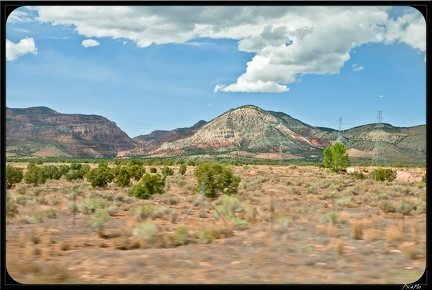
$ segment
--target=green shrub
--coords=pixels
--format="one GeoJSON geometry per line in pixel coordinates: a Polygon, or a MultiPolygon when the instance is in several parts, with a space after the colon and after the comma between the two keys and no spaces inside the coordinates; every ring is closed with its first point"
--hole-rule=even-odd
{"type": "Polygon", "coordinates": [[[139,160],[134,159],[130,160],[128,164],[130,166],[128,167],[137,166],[142,167],[144,163],[142,160],[139,160]]]}
{"type": "Polygon", "coordinates": [[[133,217],[137,220],[143,221],[149,218],[152,218],[153,216],[154,211],[155,211],[153,207],[149,205],[140,205],[132,208],[131,212],[133,217]]]}
{"type": "Polygon", "coordinates": [[[101,237],[104,233],[104,229],[106,224],[109,222],[110,218],[109,214],[107,209],[103,208],[97,208],[91,217],[91,224],[92,226],[98,233],[101,237]]]}
{"type": "Polygon", "coordinates": [[[78,170],[74,170],[70,169],[64,176],[67,181],[70,181],[78,179],[82,179],[84,177],[82,176],[81,176],[78,170]]]}
{"type": "Polygon", "coordinates": [[[114,176],[111,171],[106,164],[101,163],[97,168],[90,170],[87,175],[87,180],[91,183],[92,187],[106,187],[114,178],[114,176]]]}
{"type": "Polygon", "coordinates": [[[70,169],[71,168],[67,165],[63,164],[59,166],[59,170],[62,176],[66,174],[70,169]]]}
{"type": "Polygon", "coordinates": [[[187,167],[185,164],[181,164],[179,168],[179,174],[184,175],[186,173],[187,167]]]}
{"type": "Polygon", "coordinates": [[[215,238],[214,234],[209,230],[205,228],[200,228],[198,232],[198,236],[200,243],[207,244],[211,243],[215,238]]]}
{"type": "Polygon", "coordinates": [[[351,176],[352,176],[357,180],[361,180],[366,179],[366,177],[362,172],[358,172],[356,171],[352,173],[351,172],[351,176]]]}
{"type": "Polygon", "coordinates": [[[165,193],[160,196],[160,201],[165,204],[176,204],[180,201],[179,200],[178,198],[167,193],[165,193]]]}
{"type": "Polygon", "coordinates": [[[152,196],[151,195],[148,189],[140,183],[136,184],[138,185],[133,186],[129,192],[128,193],[129,196],[131,196],[142,199],[148,199],[152,196]]]}
{"type": "Polygon", "coordinates": [[[42,168],[45,170],[47,177],[47,179],[51,179],[58,180],[60,179],[62,175],[58,167],[53,165],[47,165],[42,168]]]}
{"type": "Polygon", "coordinates": [[[220,194],[228,194],[226,195],[236,194],[238,191],[238,186],[240,182],[240,177],[234,175],[230,167],[219,165],[221,164],[210,162],[204,162],[199,165],[195,168],[194,175],[197,179],[198,183],[197,186],[200,190],[203,183],[205,186],[205,195],[208,197],[213,198],[220,194]]]}
{"type": "Polygon", "coordinates": [[[30,216],[30,222],[37,223],[41,223],[43,222],[43,218],[40,214],[34,213],[30,216]]]}
{"type": "Polygon", "coordinates": [[[397,174],[396,170],[394,170],[383,168],[377,168],[379,169],[375,169],[369,174],[370,178],[371,178],[377,181],[392,181],[396,179],[397,174]]]}
{"type": "Polygon", "coordinates": [[[40,184],[45,184],[47,177],[45,170],[43,168],[36,166],[32,166],[32,167],[28,169],[24,175],[24,182],[28,184],[34,184],[32,185],[37,186],[40,184]]]}
{"type": "Polygon", "coordinates": [[[106,200],[102,199],[89,199],[85,201],[80,203],[78,207],[80,212],[81,212],[84,214],[91,214],[95,213],[97,209],[104,209],[108,206],[108,202],[106,200]]]}
{"type": "Polygon", "coordinates": [[[148,222],[142,222],[144,223],[139,223],[134,227],[133,231],[133,235],[138,236],[142,238],[146,241],[149,242],[153,241],[158,231],[158,229],[156,225],[152,223],[148,222]]]}
{"type": "Polygon", "coordinates": [[[166,166],[162,169],[162,175],[165,176],[171,176],[175,173],[174,172],[170,167],[166,166]]]}
{"type": "Polygon", "coordinates": [[[23,179],[23,171],[21,168],[10,166],[12,165],[7,165],[6,168],[6,188],[10,189],[10,188],[14,187],[16,183],[20,183],[23,179]]]}
{"type": "Polygon", "coordinates": [[[152,217],[153,219],[158,218],[162,218],[165,216],[170,217],[177,212],[174,210],[176,209],[172,209],[164,206],[160,206],[160,207],[155,208],[154,212],[152,213],[152,217]]]}
{"type": "Polygon", "coordinates": [[[125,167],[120,167],[116,173],[115,174],[115,183],[119,186],[123,188],[129,186],[130,182],[130,175],[128,169],[125,167]]]}
{"type": "Polygon", "coordinates": [[[382,201],[380,204],[380,209],[384,211],[385,212],[396,212],[396,207],[393,205],[394,204],[388,201],[382,201]]]}
{"type": "Polygon", "coordinates": [[[8,194],[6,194],[6,216],[9,217],[14,217],[18,212],[18,208],[16,204],[14,199],[8,194]]]}
{"type": "Polygon", "coordinates": [[[82,165],[79,163],[73,162],[75,163],[71,163],[70,168],[72,170],[78,170],[80,169],[82,165]]]}
{"type": "Polygon", "coordinates": [[[216,204],[215,210],[216,209],[214,213],[217,218],[221,215],[227,217],[234,223],[235,227],[239,230],[243,230],[249,227],[248,221],[253,221],[255,217],[254,211],[249,205],[242,201],[236,196],[222,195],[218,200],[216,204]]]}
{"type": "Polygon", "coordinates": [[[187,244],[189,237],[189,235],[188,230],[186,226],[181,226],[176,230],[175,235],[175,237],[176,241],[182,245],[183,245],[187,244]]]}
{"type": "Polygon", "coordinates": [[[154,167],[151,167],[150,169],[150,173],[156,173],[157,171],[158,170],[154,167]]]}
{"type": "Polygon", "coordinates": [[[402,199],[398,208],[397,207],[397,212],[398,212],[404,215],[409,215],[416,211],[417,207],[417,205],[413,202],[407,199],[402,199]]]}
{"type": "Polygon", "coordinates": [[[45,212],[45,216],[50,219],[55,219],[57,217],[56,213],[54,209],[47,209],[45,212]]]}
{"type": "Polygon", "coordinates": [[[143,199],[148,199],[151,195],[156,194],[162,194],[164,191],[165,182],[164,179],[162,179],[160,174],[145,174],[142,178],[142,180],[129,191],[129,195],[132,196],[143,199]]]}
{"type": "Polygon", "coordinates": [[[135,165],[129,165],[127,168],[129,174],[131,178],[133,178],[137,181],[139,181],[142,177],[145,172],[145,170],[141,165],[137,165],[137,164],[135,165]]]}

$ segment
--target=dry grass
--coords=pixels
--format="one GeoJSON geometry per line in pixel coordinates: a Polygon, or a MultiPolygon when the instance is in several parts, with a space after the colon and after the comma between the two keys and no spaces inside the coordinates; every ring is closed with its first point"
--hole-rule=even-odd
{"type": "Polygon", "coordinates": [[[401,226],[391,226],[385,229],[385,238],[388,242],[393,243],[397,243],[404,240],[405,236],[405,233],[401,226]]]}
{"type": "Polygon", "coordinates": [[[327,234],[331,237],[337,237],[339,236],[338,229],[336,225],[332,223],[329,223],[327,227],[327,234]]]}
{"type": "MultiPolygon", "coordinates": [[[[7,222],[7,257],[8,269],[18,281],[29,283],[100,283],[219,283],[223,281],[227,283],[328,283],[337,282],[355,283],[367,280],[373,283],[384,283],[396,276],[401,266],[416,260],[421,266],[425,257],[425,215],[411,211],[410,221],[403,225],[400,219],[403,215],[395,213],[383,214],[379,207],[381,202],[390,196],[396,185],[396,193],[409,192],[414,203],[419,198],[414,191],[402,188],[411,184],[400,182],[385,185],[365,180],[355,180],[353,185],[346,187],[352,180],[350,176],[331,174],[324,169],[307,166],[273,166],[254,165],[233,168],[242,177],[238,196],[253,209],[255,219],[249,219],[249,228],[239,231],[234,220],[225,225],[222,219],[216,220],[211,207],[206,205],[206,218],[199,218],[200,207],[196,206],[185,220],[181,220],[198,196],[194,189],[193,167],[189,167],[184,176],[177,175],[167,178],[167,192],[147,200],[138,200],[127,195],[128,188],[122,189],[111,183],[106,189],[92,188],[87,181],[68,182],[64,180],[49,181],[40,189],[21,184],[11,191],[20,212],[7,222]],[[105,236],[99,237],[91,226],[91,213],[83,207],[90,204],[116,208],[105,227],[105,236]],[[158,212],[142,220],[134,219],[132,207],[144,205],[151,207],[158,212]],[[132,235],[138,223],[149,222],[156,224],[158,230],[153,234],[147,229],[142,229],[144,237],[132,235]],[[76,215],[76,226],[72,226],[72,212],[68,205],[73,202],[74,194],[80,207],[76,215]],[[188,228],[187,240],[175,233],[182,225],[188,228]],[[44,219],[38,223],[30,222],[28,217],[39,212],[44,219]],[[274,218],[272,231],[269,195],[270,191],[273,196],[274,218]],[[388,253],[396,247],[402,252],[393,251],[390,259],[380,259],[381,255],[388,253]],[[176,210],[177,219],[169,218],[170,211],[176,210]],[[56,218],[47,217],[54,209],[56,218]]],[[[235,212],[236,217],[244,218],[246,212],[235,212]]],[[[396,195],[394,201],[401,202],[396,195]]],[[[178,169],[173,167],[176,175],[178,169]]]]}
{"type": "Polygon", "coordinates": [[[402,242],[399,246],[398,248],[407,256],[412,259],[415,259],[418,255],[418,245],[414,242],[402,242]]]}
{"type": "Polygon", "coordinates": [[[363,239],[367,241],[372,241],[381,240],[383,236],[382,230],[378,229],[371,228],[367,228],[363,230],[363,239]]]}
{"type": "Polygon", "coordinates": [[[355,221],[351,222],[351,237],[355,239],[359,240],[363,238],[363,222],[361,221],[355,221]]]}

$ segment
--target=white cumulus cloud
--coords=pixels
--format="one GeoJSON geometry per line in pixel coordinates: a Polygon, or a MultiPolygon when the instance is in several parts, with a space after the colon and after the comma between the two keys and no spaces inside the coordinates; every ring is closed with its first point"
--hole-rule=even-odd
{"type": "Polygon", "coordinates": [[[352,64],[354,65],[351,67],[353,67],[353,71],[355,71],[355,72],[363,70],[365,68],[362,66],[360,66],[356,64],[352,64]]]}
{"type": "MultiPolygon", "coordinates": [[[[123,6],[73,6],[67,7],[44,6],[36,8],[38,12],[38,21],[55,25],[73,26],[78,34],[91,38],[110,37],[116,39],[126,38],[132,41],[139,47],[147,47],[153,44],[178,43],[194,45],[197,38],[208,38],[219,39],[226,38],[238,40],[239,51],[255,53],[255,57],[245,65],[245,71],[228,85],[215,84],[214,91],[245,92],[288,92],[288,85],[306,74],[338,74],[340,70],[349,59],[351,50],[366,43],[379,43],[390,44],[396,42],[403,42],[418,50],[424,52],[426,48],[426,24],[424,18],[416,9],[408,7],[405,14],[396,19],[389,17],[388,11],[391,7],[377,6],[233,6],[135,6],[131,7],[123,6]]],[[[361,71],[361,65],[356,68],[361,71]]]]}
{"type": "Polygon", "coordinates": [[[97,41],[92,39],[87,39],[82,41],[82,46],[87,48],[88,47],[94,47],[99,45],[101,44],[97,41]]]}
{"type": "Polygon", "coordinates": [[[28,53],[37,54],[37,49],[33,38],[29,37],[28,37],[21,40],[17,43],[16,44],[11,41],[7,39],[6,40],[6,60],[9,61],[13,61],[28,53]]]}

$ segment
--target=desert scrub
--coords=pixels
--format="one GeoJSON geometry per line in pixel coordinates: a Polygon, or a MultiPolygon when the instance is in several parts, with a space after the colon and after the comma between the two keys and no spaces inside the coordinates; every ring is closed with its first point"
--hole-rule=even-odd
{"type": "Polygon", "coordinates": [[[47,188],[45,187],[37,187],[39,188],[35,188],[33,191],[33,195],[37,197],[40,196],[45,195],[43,194],[47,193],[47,188]]]}
{"type": "Polygon", "coordinates": [[[242,201],[236,196],[222,195],[217,201],[214,214],[216,218],[219,218],[221,215],[229,218],[234,224],[237,229],[243,230],[249,227],[249,222],[255,220],[255,214],[252,207],[242,201]]]}
{"type": "Polygon", "coordinates": [[[369,175],[370,178],[377,181],[390,181],[390,182],[396,179],[397,174],[396,170],[394,170],[383,168],[377,168],[379,169],[374,169],[369,175]]]}
{"type": "Polygon", "coordinates": [[[136,236],[143,238],[144,240],[148,242],[152,242],[154,239],[158,231],[158,227],[154,224],[149,222],[143,222],[135,225],[133,229],[133,235],[136,236]]]}
{"type": "Polygon", "coordinates": [[[152,218],[154,210],[155,210],[153,206],[147,205],[140,205],[132,207],[131,212],[131,213],[135,220],[139,221],[143,221],[149,218],[152,218]]]}
{"type": "Polygon", "coordinates": [[[212,231],[206,228],[200,228],[197,235],[200,243],[207,244],[211,243],[215,237],[215,236],[212,231]]]}
{"type": "Polygon", "coordinates": [[[188,243],[189,239],[189,234],[188,230],[186,226],[181,226],[176,230],[175,235],[175,239],[179,244],[184,245],[188,243]]]}
{"type": "Polygon", "coordinates": [[[340,216],[336,213],[327,213],[329,214],[322,215],[320,216],[319,221],[321,223],[328,223],[328,222],[332,223],[332,224],[341,222],[341,220],[340,216]]]}
{"type": "Polygon", "coordinates": [[[97,199],[91,200],[93,199],[88,199],[84,201],[80,203],[79,202],[78,208],[81,213],[86,214],[91,214],[95,213],[97,209],[104,209],[108,206],[108,202],[105,200],[101,199],[97,199]]]}
{"type": "Polygon", "coordinates": [[[103,208],[97,208],[91,217],[91,224],[100,237],[104,236],[104,229],[106,225],[110,221],[110,217],[107,209],[103,208]]]}
{"type": "Polygon", "coordinates": [[[416,203],[408,199],[405,198],[401,200],[401,201],[398,208],[397,207],[397,212],[398,212],[404,215],[409,215],[416,211],[417,207],[416,203]]]}
{"type": "Polygon", "coordinates": [[[165,217],[165,216],[169,217],[176,213],[176,210],[174,209],[169,208],[164,206],[160,206],[155,208],[154,209],[151,215],[152,219],[161,218],[165,217]]]}
{"type": "Polygon", "coordinates": [[[34,223],[43,223],[43,217],[38,213],[32,213],[29,218],[29,222],[34,223]]]}
{"type": "Polygon", "coordinates": [[[107,213],[108,211],[109,216],[113,216],[117,214],[119,210],[119,209],[116,205],[112,205],[107,208],[107,213]]]}
{"type": "Polygon", "coordinates": [[[56,211],[53,209],[49,209],[45,210],[45,216],[50,219],[55,219],[57,216],[56,211]]]}
{"type": "Polygon", "coordinates": [[[385,212],[387,213],[390,212],[396,212],[396,208],[393,204],[392,202],[388,201],[385,200],[380,203],[380,209],[385,212]]]}
{"type": "Polygon", "coordinates": [[[167,193],[163,193],[165,194],[160,195],[160,201],[165,204],[172,205],[177,204],[179,202],[179,198],[175,196],[171,195],[167,193]]]}
{"type": "Polygon", "coordinates": [[[363,228],[364,226],[362,221],[354,221],[352,222],[351,223],[351,234],[352,238],[359,240],[363,238],[363,228]]]}
{"type": "Polygon", "coordinates": [[[14,217],[18,212],[18,208],[13,197],[11,197],[7,192],[6,195],[6,216],[9,217],[14,217]]]}

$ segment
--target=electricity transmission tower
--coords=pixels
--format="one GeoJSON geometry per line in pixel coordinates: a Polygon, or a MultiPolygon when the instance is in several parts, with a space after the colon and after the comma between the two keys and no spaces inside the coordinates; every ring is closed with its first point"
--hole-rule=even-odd
{"type": "Polygon", "coordinates": [[[379,165],[387,163],[383,154],[382,136],[382,129],[383,125],[382,120],[382,111],[378,111],[377,113],[376,120],[376,126],[375,124],[376,132],[375,145],[373,150],[373,154],[372,163],[376,165],[379,165]]]}
{"type": "Polygon", "coordinates": [[[342,135],[342,117],[339,117],[338,119],[339,125],[338,132],[338,136],[336,142],[338,142],[342,144],[344,143],[344,139],[342,135]]]}

